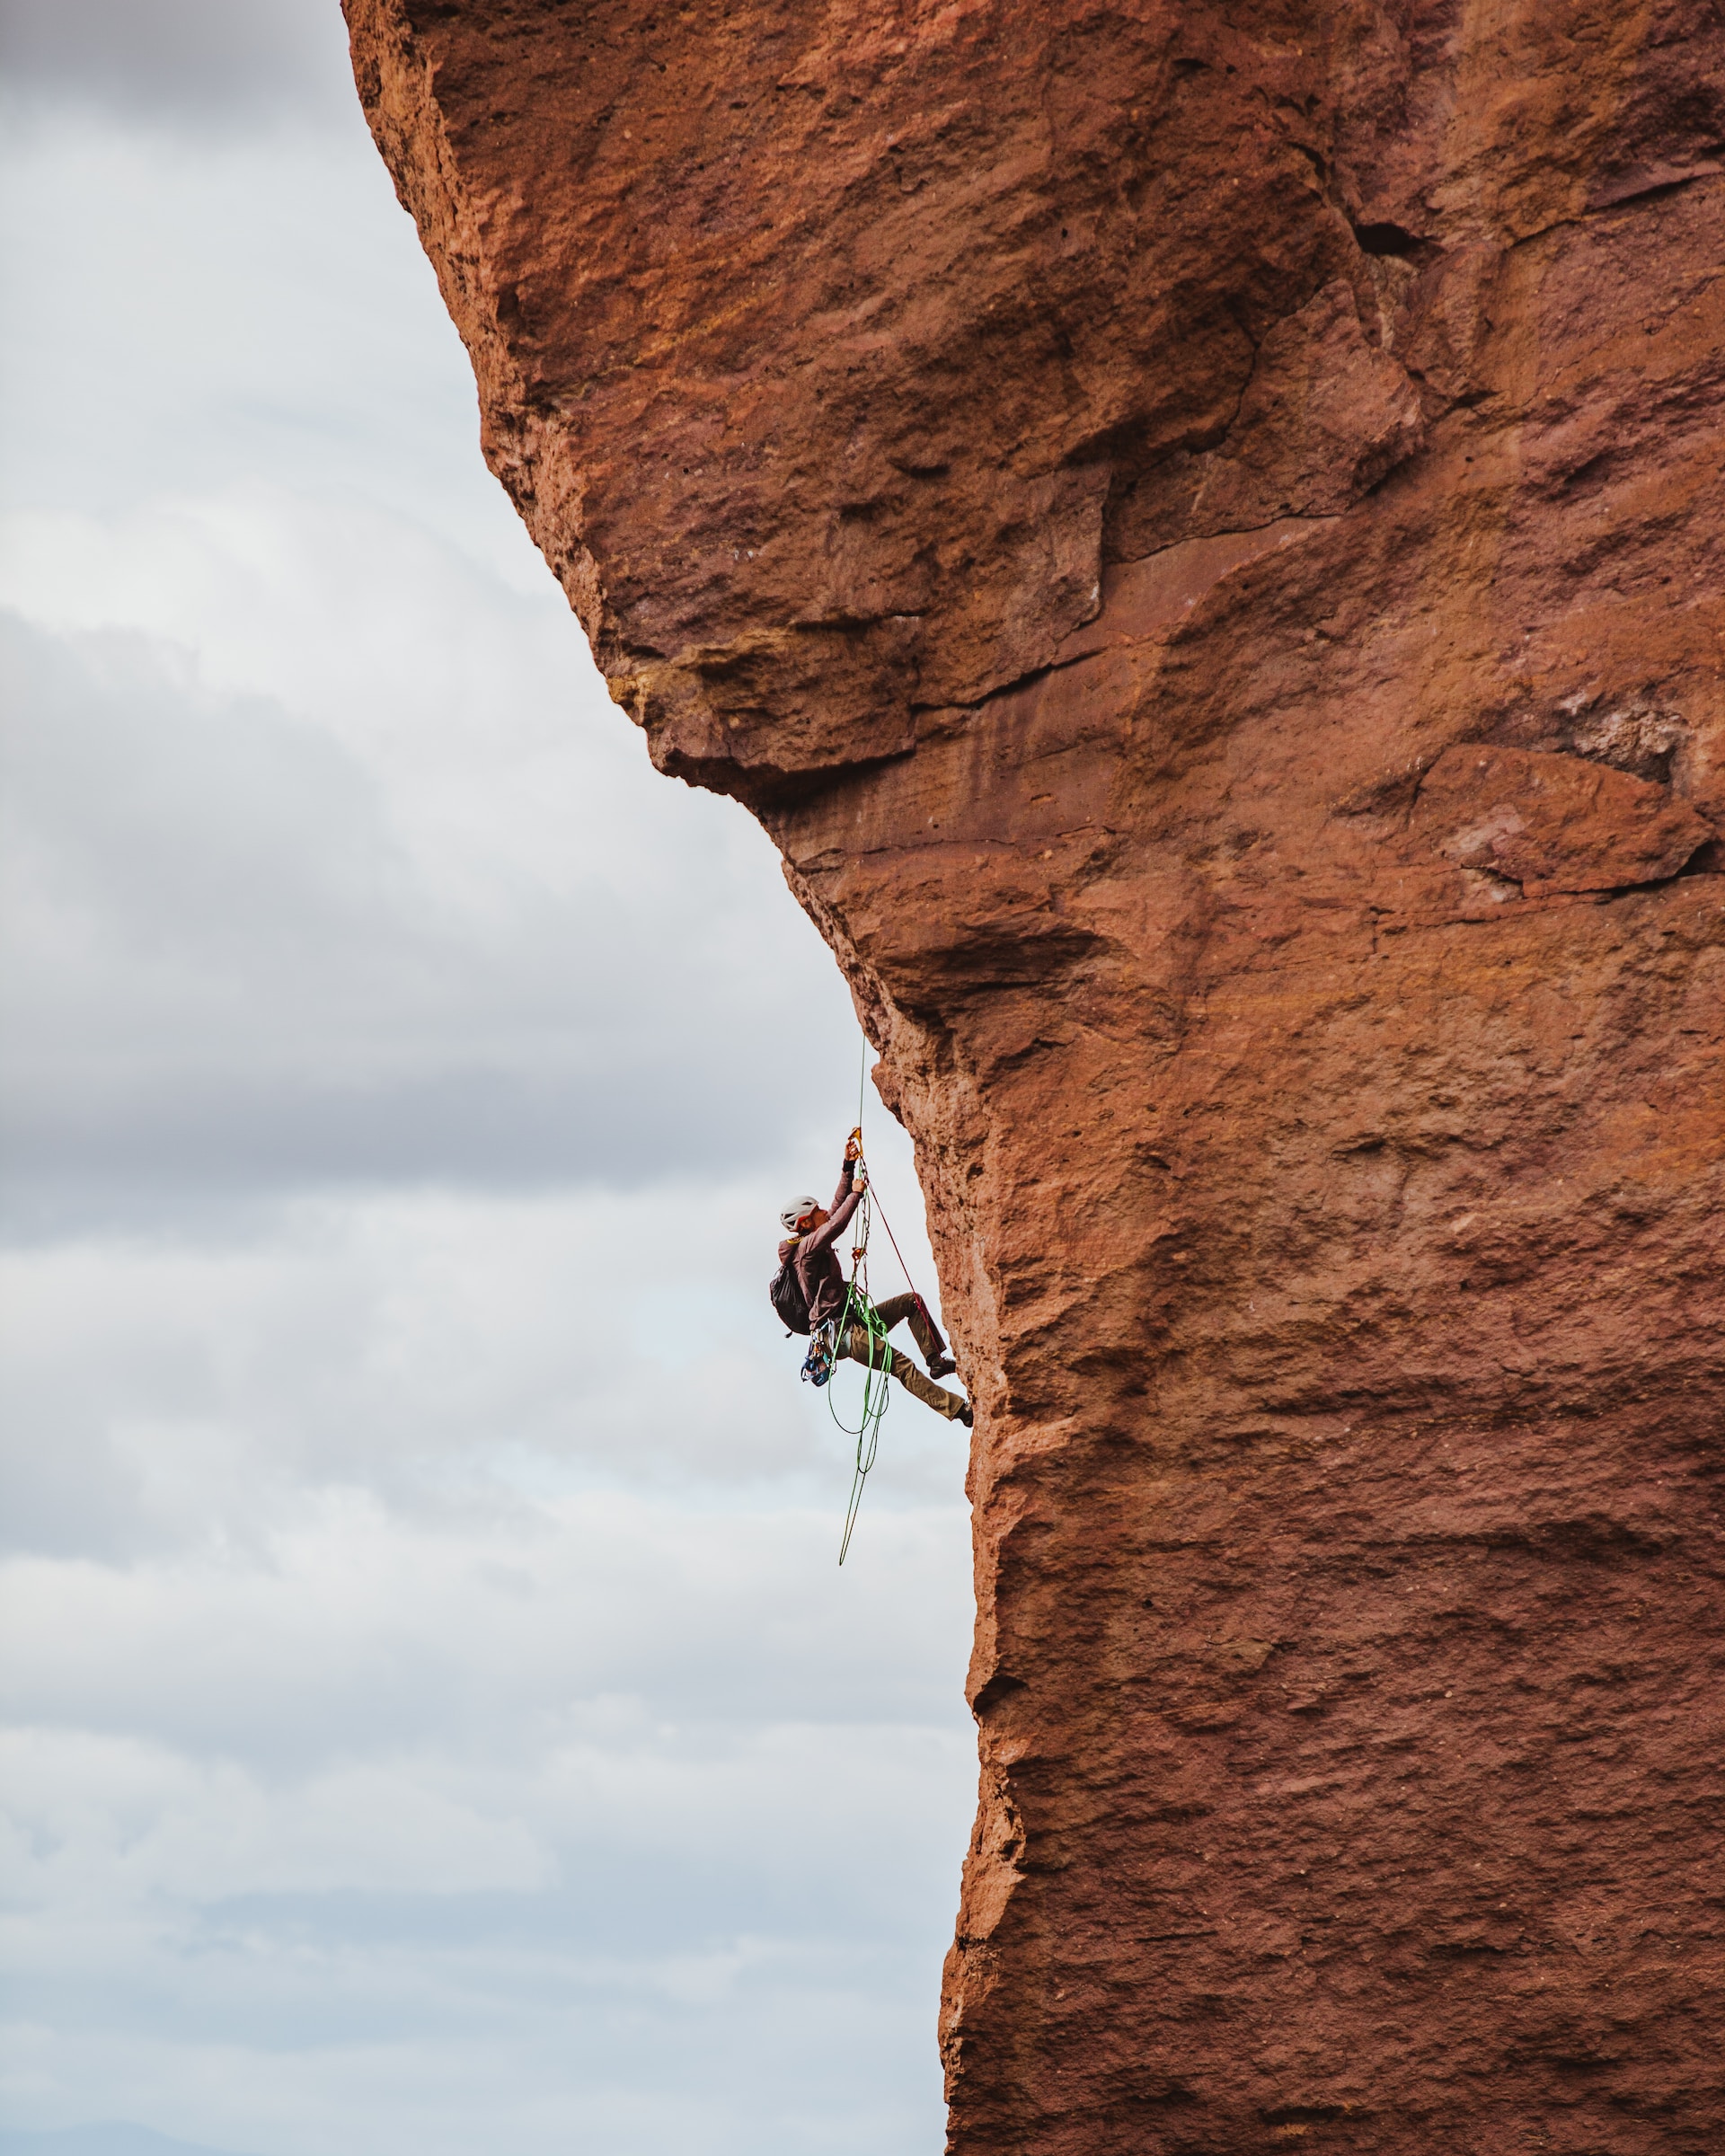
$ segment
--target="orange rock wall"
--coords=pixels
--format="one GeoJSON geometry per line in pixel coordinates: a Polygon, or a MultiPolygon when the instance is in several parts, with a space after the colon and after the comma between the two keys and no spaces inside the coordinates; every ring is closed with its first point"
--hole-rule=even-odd
{"type": "Polygon", "coordinates": [[[1299,2146],[1453,2156],[1725,2147],[1720,1474],[1725,1409],[1721,1206],[1725,1122],[1725,21],[1712,0],[347,0],[361,96],[474,359],[487,455],[559,575],[659,766],[748,802],[845,969],[919,1156],[957,1351],[973,1395],[981,1799],[942,2016],[955,2150],[964,2156],[1194,2156],[1299,2146]]]}

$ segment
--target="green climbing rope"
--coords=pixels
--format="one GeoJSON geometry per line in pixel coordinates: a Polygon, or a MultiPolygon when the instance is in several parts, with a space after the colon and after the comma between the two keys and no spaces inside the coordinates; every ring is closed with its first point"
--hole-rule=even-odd
{"type": "Polygon", "coordinates": [[[868,1347],[860,1421],[854,1429],[839,1414],[830,1377],[827,1388],[828,1409],[836,1426],[854,1440],[854,1480],[846,1509],[838,1561],[842,1568],[848,1551],[868,1477],[877,1461],[880,1424],[889,1402],[892,1349],[868,1290],[867,1264],[871,1200],[866,1189],[857,1217],[862,1225],[854,1250],[853,1266],[845,1304],[834,1334],[834,1367],[848,1348],[854,1325],[867,1334],[868,1347]]]}
{"type": "MultiPolygon", "coordinates": [[[[828,1407],[836,1426],[854,1441],[854,1478],[846,1509],[838,1560],[841,1568],[848,1552],[866,1481],[877,1461],[880,1424],[889,1402],[892,1350],[868,1288],[867,1256],[873,1205],[871,1190],[866,1187],[856,1217],[860,1227],[853,1244],[853,1264],[845,1303],[834,1333],[834,1368],[826,1389],[828,1407]],[[846,1356],[854,1324],[867,1334],[868,1347],[860,1421],[854,1429],[838,1412],[832,1380],[839,1360],[846,1356]]],[[[856,1128],[860,1136],[866,1085],[867,1044],[863,1042],[860,1062],[856,1128]]],[[[866,1161],[859,1145],[859,1158],[866,1171],[866,1161]]]]}
{"type": "MultiPolygon", "coordinates": [[[[871,1183],[867,1183],[856,1219],[861,1226],[853,1245],[853,1265],[845,1304],[834,1333],[834,1365],[826,1388],[828,1409],[836,1426],[855,1441],[854,1480],[846,1509],[838,1561],[842,1568],[849,1549],[866,1481],[877,1460],[880,1423],[889,1402],[893,1351],[868,1288],[868,1244],[876,1206],[871,1183]],[[850,1341],[854,1321],[868,1337],[861,1418],[855,1428],[845,1423],[837,1409],[832,1383],[837,1362],[850,1341]]],[[[907,1289],[921,1301],[884,1211],[880,1215],[907,1289]]],[[[866,1171],[866,1161],[860,1144],[867,1063],[866,1041],[860,1071],[857,1116],[858,1157],[866,1171]]]]}

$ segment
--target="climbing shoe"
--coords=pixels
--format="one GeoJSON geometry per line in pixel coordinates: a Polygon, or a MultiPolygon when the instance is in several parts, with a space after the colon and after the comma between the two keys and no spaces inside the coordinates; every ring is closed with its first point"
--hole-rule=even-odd
{"type": "Polygon", "coordinates": [[[954,1374],[957,1368],[956,1363],[950,1356],[937,1355],[929,1360],[927,1367],[930,1377],[937,1380],[954,1374]]]}
{"type": "Polygon", "coordinates": [[[956,1418],[967,1428],[974,1427],[974,1409],[968,1401],[956,1418]]]}

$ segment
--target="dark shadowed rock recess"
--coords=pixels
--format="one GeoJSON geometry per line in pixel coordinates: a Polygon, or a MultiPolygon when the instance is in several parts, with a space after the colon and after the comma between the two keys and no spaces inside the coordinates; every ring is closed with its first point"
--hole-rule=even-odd
{"type": "Polygon", "coordinates": [[[348,0],[359,92],[476,367],[486,455],[557,573],[659,768],[746,801],[851,982],[889,1104],[914,1134],[960,1365],[972,1390],[980,1805],[942,2007],[953,2149],[966,2156],[1114,2156],[1302,2148],[1469,2156],[1725,2149],[1720,1454],[1725,1401],[1720,1204],[1725,1131],[1725,22],[1713,0],[348,0]]]}

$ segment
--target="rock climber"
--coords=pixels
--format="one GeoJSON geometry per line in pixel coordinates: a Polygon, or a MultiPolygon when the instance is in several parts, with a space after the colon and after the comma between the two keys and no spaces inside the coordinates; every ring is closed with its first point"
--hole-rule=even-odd
{"type": "Polygon", "coordinates": [[[838,1328],[846,1312],[847,1287],[834,1246],[860,1206],[867,1186],[867,1170],[861,1157],[861,1133],[854,1131],[845,1146],[844,1164],[830,1210],[811,1196],[797,1196],[782,1210],[781,1221],[788,1234],[778,1247],[780,1268],[769,1287],[774,1308],[792,1331],[809,1335],[810,1346],[803,1377],[825,1384],[836,1359],[853,1359],[884,1370],[911,1394],[950,1420],[973,1426],[971,1403],[929,1380],[951,1374],[957,1368],[921,1296],[913,1290],[872,1306],[878,1331],[871,1348],[870,1328],[863,1322],[848,1323],[841,1339],[838,1328]],[[880,1338],[906,1320],[930,1373],[925,1378],[907,1356],[880,1338]]]}

